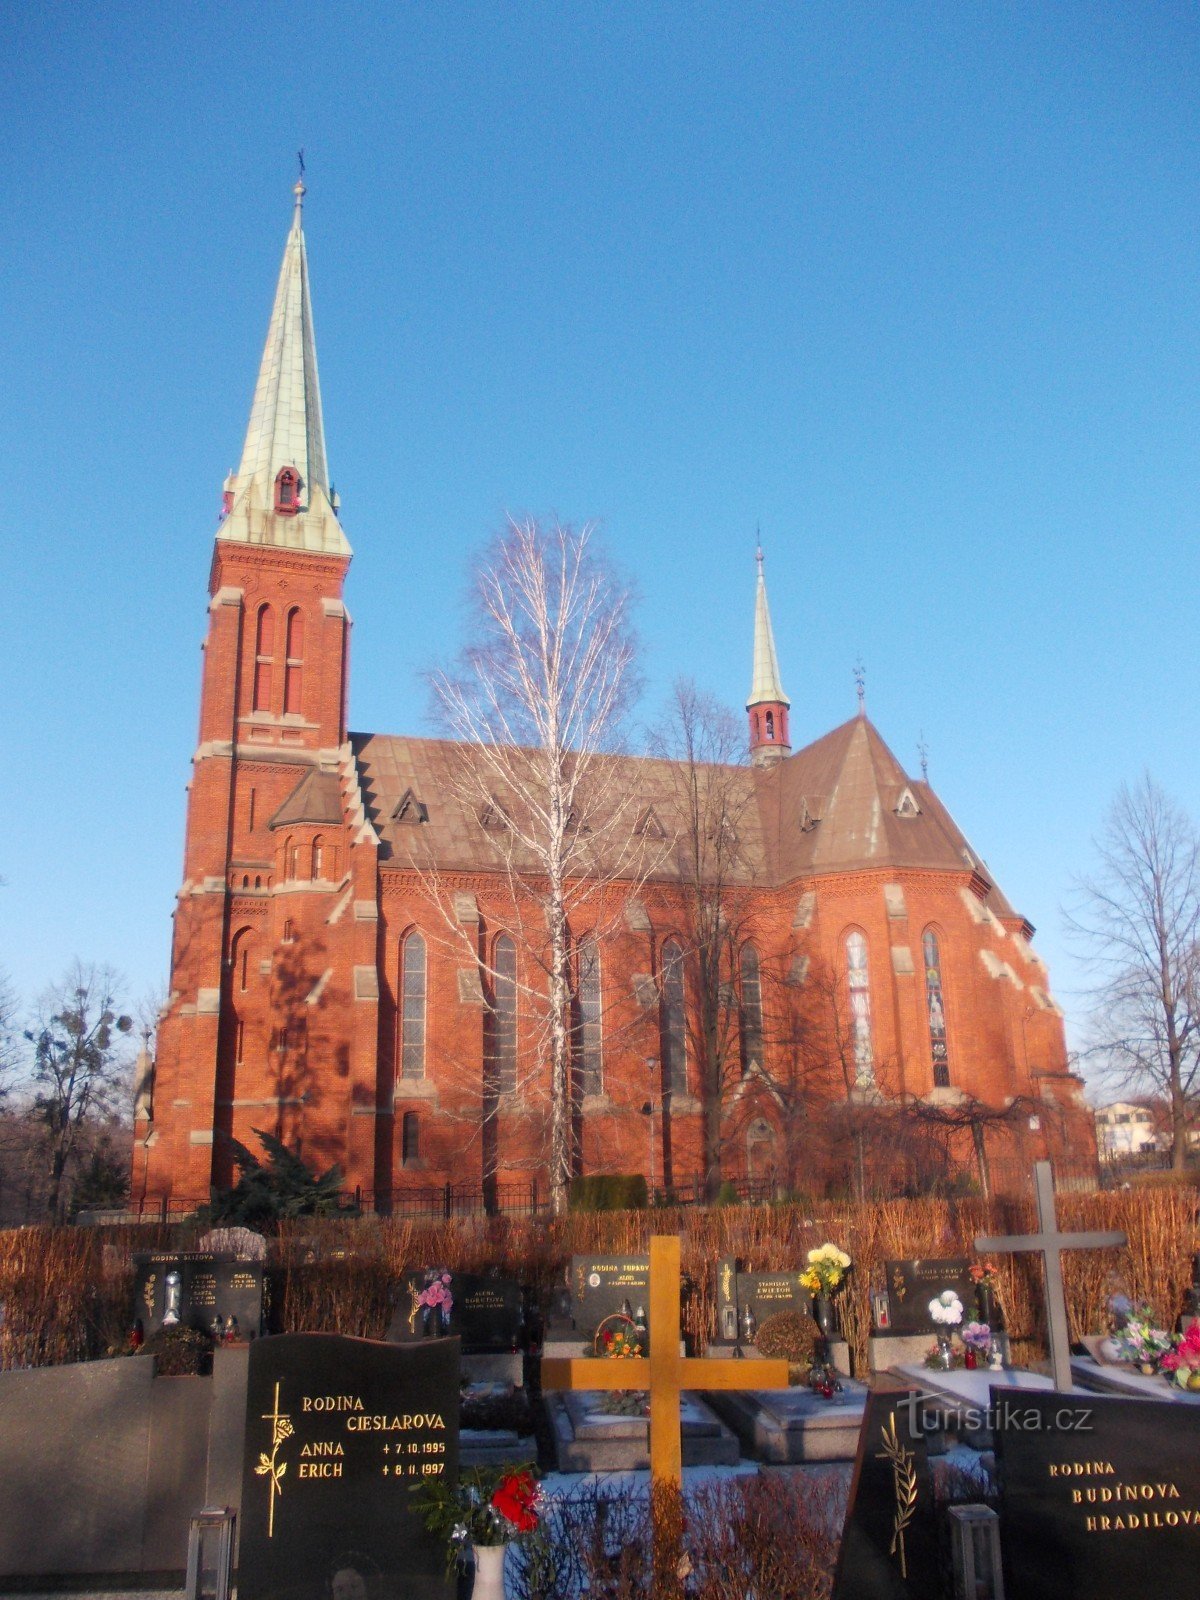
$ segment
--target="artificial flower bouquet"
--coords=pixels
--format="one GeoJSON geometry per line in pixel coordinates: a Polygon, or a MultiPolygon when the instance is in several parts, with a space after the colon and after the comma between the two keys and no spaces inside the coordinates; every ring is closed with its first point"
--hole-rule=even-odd
{"type": "Polygon", "coordinates": [[[974,1262],[969,1269],[969,1275],[976,1288],[983,1287],[994,1290],[998,1283],[998,1269],[992,1261],[974,1262]]]}
{"type": "Polygon", "coordinates": [[[536,1530],[539,1525],[537,1503],[539,1491],[533,1472],[527,1469],[481,1467],[461,1470],[456,1487],[442,1477],[428,1477],[410,1487],[418,1499],[418,1510],[429,1530],[446,1541],[448,1571],[474,1546],[494,1546],[508,1544],[536,1530]]]}
{"type": "Polygon", "coordinates": [[[1117,1297],[1109,1303],[1119,1322],[1111,1336],[1118,1360],[1131,1363],[1146,1375],[1151,1375],[1158,1369],[1164,1356],[1172,1350],[1174,1340],[1169,1331],[1156,1327],[1152,1306],[1144,1303],[1135,1307],[1121,1297],[1117,1297]]]}
{"type": "Polygon", "coordinates": [[[832,1243],[828,1242],[807,1252],[808,1267],[800,1274],[800,1284],[813,1295],[833,1295],[839,1290],[852,1266],[851,1257],[832,1243]]]}
{"type": "Polygon", "coordinates": [[[1166,1379],[1181,1388],[1196,1391],[1200,1390],[1200,1322],[1192,1322],[1188,1329],[1177,1338],[1173,1348],[1163,1353],[1159,1359],[1159,1369],[1166,1379]]]}
{"type": "Polygon", "coordinates": [[[450,1272],[442,1271],[435,1274],[432,1279],[420,1292],[417,1297],[417,1304],[424,1309],[433,1310],[441,1310],[447,1324],[453,1307],[453,1299],[450,1287],[452,1280],[450,1272]]]}
{"type": "Polygon", "coordinates": [[[990,1347],[992,1339],[992,1330],[987,1324],[976,1321],[972,1321],[963,1326],[960,1332],[960,1336],[964,1344],[970,1348],[975,1350],[977,1354],[986,1354],[990,1347]]]}
{"type": "Polygon", "coordinates": [[[964,1312],[962,1300],[954,1290],[947,1289],[929,1302],[928,1311],[933,1322],[939,1326],[947,1329],[954,1328],[962,1323],[964,1312]]]}

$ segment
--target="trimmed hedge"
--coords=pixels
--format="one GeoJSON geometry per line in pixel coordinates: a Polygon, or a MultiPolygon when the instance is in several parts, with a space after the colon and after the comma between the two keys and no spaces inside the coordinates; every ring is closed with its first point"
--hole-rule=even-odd
{"type": "Polygon", "coordinates": [[[634,1210],[644,1210],[648,1205],[648,1191],[646,1177],[640,1174],[606,1174],[601,1173],[572,1178],[569,1193],[569,1209],[578,1212],[608,1212],[634,1210]]]}

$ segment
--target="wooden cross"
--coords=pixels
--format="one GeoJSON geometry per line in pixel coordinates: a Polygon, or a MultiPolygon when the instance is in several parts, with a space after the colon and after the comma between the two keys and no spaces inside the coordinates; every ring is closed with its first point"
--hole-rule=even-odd
{"type": "Polygon", "coordinates": [[[680,1487],[682,1470],[680,1395],[686,1390],[782,1389],[788,1387],[788,1363],[783,1360],[689,1359],[680,1356],[680,1237],[658,1236],[650,1239],[650,1357],[547,1358],[542,1361],[543,1390],[648,1390],[650,1398],[649,1439],[652,1478],[680,1487]]]}
{"type": "Polygon", "coordinates": [[[1066,1391],[1072,1388],[1069,1329],[1062,1272],[1061,1251],[1073,1249],[1096,1249],[1122,1247],[1128,1243],[1125,1232],[1095,1232],[1061,1233],[1057,1228],[1052,1168],[1048,1161],[1035,1162],[1034,1171],[1039,1232],[1030,1235],[1007,1237],[976,1237],[975,1249],[983,1253],[1039,1252],[1043,1256],[1048,1333],[1054,1389],[1066,1391]]]}

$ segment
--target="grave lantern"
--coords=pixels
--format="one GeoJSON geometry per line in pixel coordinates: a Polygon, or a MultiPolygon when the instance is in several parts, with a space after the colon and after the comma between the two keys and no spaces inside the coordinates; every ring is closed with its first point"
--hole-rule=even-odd
{"type": "Polygon", "coordinates": [[[995,1511],[981,1504],[967,1504],[950,1507],[955,1600],[1003,1600],[1003,1586],[999,1518],[995,1511]]]}
{"type": "Polygon", "coordinates": [[[229,1600],[232,1584],[232,1569],[236,1512],[226,1507],[206,1507],[190,1520],[186,1581],[186,1600],[229,1600]]]}

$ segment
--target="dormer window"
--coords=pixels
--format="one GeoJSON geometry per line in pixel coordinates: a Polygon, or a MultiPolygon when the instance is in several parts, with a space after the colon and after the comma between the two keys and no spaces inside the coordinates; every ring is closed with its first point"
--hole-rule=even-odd
{"type": "Polygon", "coordinates": [[[277,476],[275,486],[275,513],[283,515],[294,515],[299,509],[300,478],[295,468],[284,467],[277,476]]]}

